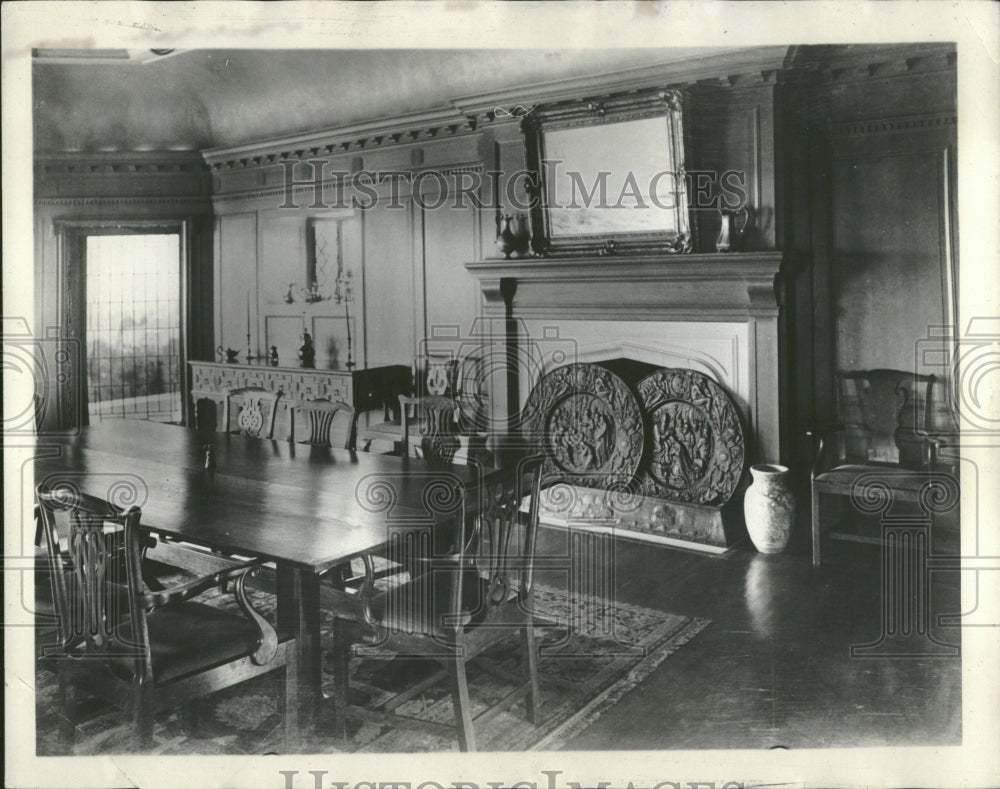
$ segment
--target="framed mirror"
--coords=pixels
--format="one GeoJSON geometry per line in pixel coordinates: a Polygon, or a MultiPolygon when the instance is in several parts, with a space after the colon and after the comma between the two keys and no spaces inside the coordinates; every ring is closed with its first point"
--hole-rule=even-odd
{"type": "Polygon", "coordinates": [[[685,174],[683,112],[684,96],[680,90],[655,89],[605,97],[599,100],[540,105],[522,119],[528,168],[533,181],[530,214],[533,254],[545,256],[593,254],[682,253],[691,251],[692,243],[685,174]]]}

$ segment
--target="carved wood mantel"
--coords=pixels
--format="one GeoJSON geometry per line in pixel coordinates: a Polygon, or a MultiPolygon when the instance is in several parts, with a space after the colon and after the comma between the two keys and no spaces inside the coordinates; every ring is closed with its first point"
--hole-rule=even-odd
{"type": "MultiPolygon", "coordinates": [[[[509,346],[521,341],[516,334],[518,321],[585,321],[620,322],[646,321],[664,323],[664,336],[668,336],[671,323],[743,324],[747,343],[736,352],[748,376],[743,405],[751,423],[747,441],[751,462],[779,460],[780,392],[778,370],[778,321],[781,307],[775,285],[783,257],[779,251],[741,253],[625,256],[619,255],[560,258],[495,259],[466,263],[466,268],[480,281],[484,318],[507,318],[509,346]]],[[[513,415],[522,404],[517,401],[518,384],[509,380],[507,412],[513,415]]],[[[610,335],[616,333],[614,324],[601,323],[610,335]]],[[[509,378],[516,378],[518,370],[507,369],[509,378]]],[[[631,336],[613,338],[627,344],[631,336]]]]}
{"type": "Polygon", "coordinates": [[[782,258],[780,251],[765,252],[622,257],[618,256],[547,259],[489,260],[467,263],[466,267],[480,282],[487,315],[504,313],[508,296],[517,314],[578,319],[597,318],[710,321],[776,317],[779,309],[774,283],[782,258]]]}

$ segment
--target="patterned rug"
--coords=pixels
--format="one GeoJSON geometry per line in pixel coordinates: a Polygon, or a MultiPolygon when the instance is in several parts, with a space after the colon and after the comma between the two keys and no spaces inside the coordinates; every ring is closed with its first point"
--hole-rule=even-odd
{"type": "MultiPolygon", "coordinates": [[[[533,726],[526,720],[523,702],[516,703],[477,730],[477,748],[484,751],[556,750],[614,705],[670,655],[708,625],[707,621],[574,593],[538,585],[535,604],[542,703],[540,724],[533,726]]],[[[157,715],[153,747],[143,752],[165,755],[265,754],[283,752],[283,673],[279,670],[199,700],[193,720],[184,721],[180,708],[157,715]]],[[[457,750],[456,740],[374,723],[353,722],[346,743],[324,733],[322,725],[305,736],[300,751],[315,753],[348,752],[428,752],[457,750]]],[[[351,663],[352,703],[377,704],[434,672],[434,662],[363,648],[367,654],[356,654],[351,663]]],[[[520,682],[519,639],[515,633],[468,663],[468,676],[474,716],[504,696],[520,682]]],[[[139,752],[126,711],[96,703],[80,712],[73,754],[84,755],[139,752]]],[[[52,671],[37,670],[36,727],[38,755],[66,755],[58,737],[57,682],[52,671]]],[[[447,681],[442,680],[399,708],[402,714],[450,724],[454,718],[447,681]]],[[[265,615],[274,613],[274,595],[254,590],[254,603],[265,615]]],[[[324,692],[332,696],[332,675],[324,669],[324,692]]],[[[216,604],[227,606],[233,597],[216,598],[216,604]]],[[[324,623],[324,635],[331,631],[329,618],[324,623]]],[[[211,602],[210,593],[198,599],[211,602]]]]}

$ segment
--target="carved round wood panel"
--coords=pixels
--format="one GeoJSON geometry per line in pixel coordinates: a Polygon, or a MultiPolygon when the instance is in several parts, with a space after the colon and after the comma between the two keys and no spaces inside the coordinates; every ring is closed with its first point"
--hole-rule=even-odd
{"type": "Polygon", "coordinates": [[[567,482],[594,487],[611,487],[626,484],[634,478],[643,454],[643,422],[638,402],[623,380],[606,369],[595,365],[578,363],[556,368],[541,378],[530,394],[524,409],[523,430],[546,456],[545,476],[556,476],[567,482]]]}
{"type": "Polygon", "coordinates": [[[640,380],[637,388],[650,428],[650,459],[643,482],[643,492],[677,501],[718,505],[724,504],[735,491],[744,472],[745,448],[744,436],[737,409],[725,391],[711,379],[697,371],[682,369],[662,369],[640,380]]]}

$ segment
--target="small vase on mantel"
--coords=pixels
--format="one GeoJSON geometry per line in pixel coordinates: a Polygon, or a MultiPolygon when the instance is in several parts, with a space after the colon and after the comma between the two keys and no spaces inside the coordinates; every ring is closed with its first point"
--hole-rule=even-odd
{"type": "Polygon", "coordinates": [[[744,504],[744,514],[749,535],[754,545],[760,553],[769,554],[779,553],[787,547],[795,519],[795,500],[788,482],[789,468],[774,464],[757,464],[750,467],[753,480],[745,495],[744,504]]]}
{"type": "Polygon", "coordinates": [[[521,226],[520,218],[510,215],[504,215],[499,218],[498,225],[498,236],[496,242],[497,251],[506,259],[513,257],[523,257],[527,251],[530,239],[526,229],[521,226]]]}

